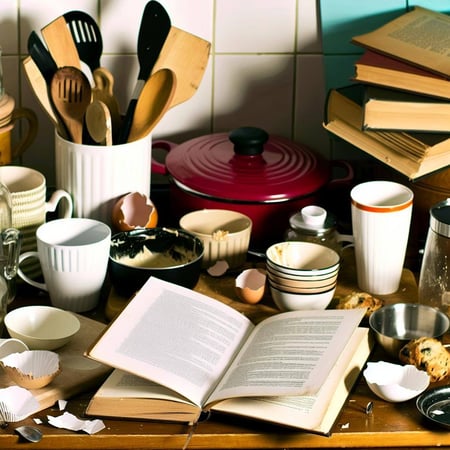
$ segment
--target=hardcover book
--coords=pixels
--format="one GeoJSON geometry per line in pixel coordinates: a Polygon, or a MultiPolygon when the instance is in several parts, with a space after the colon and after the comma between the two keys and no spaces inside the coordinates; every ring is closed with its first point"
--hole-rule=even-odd
{"type": "Polygon", "coordinates": [[[450,165],[450,133],[410,133],[398,131],[374,131],[364,130],[363,117],[363,87],[359,85],[354,85],[348,87],[331,90],[327,96],[325,111],[324,128],[344,140],[413,180],[446,167],[450,165]]]}
{"type": "Polygon", "coordinates": [[[450,101],[433,98],[428,96],[418,95],[397,90],[383,88],[375,86],[366,86],[363,104],[363,128],[367,130],[384,130],[407,131],[433,132],[450,133],[450,101]]]}

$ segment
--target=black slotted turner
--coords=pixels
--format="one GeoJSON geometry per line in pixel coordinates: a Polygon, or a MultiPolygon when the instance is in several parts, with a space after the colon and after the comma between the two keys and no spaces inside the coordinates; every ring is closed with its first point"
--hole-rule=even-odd
{"type": "Polygon", "coordinates": [[[67,23],[77,49],[80,59],[88,65],[92,72],[100,66],[100,60],[103,49],[103,43],[101,33],[97,23],[90,15],[85,12],[75,10],[65,13],[63,16],[67,23]]]}
{"type": "Polygon", "coordinates": [[[140,68],[137,81],[122,124],[119,137],[119,145],[127,142],[129,135],[138,98],[146,81],[149,77],[161,51],[171,27],[171,21],[169,15],[161,4],[154,0],[150,0],[146,5],[142,17],[138,36],[137,51],[138,59],[140,68]]]}

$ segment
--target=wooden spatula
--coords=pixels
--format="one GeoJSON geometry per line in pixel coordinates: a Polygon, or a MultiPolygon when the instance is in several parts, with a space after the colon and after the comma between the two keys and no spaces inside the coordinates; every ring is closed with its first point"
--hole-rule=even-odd
{"type": "Polygon", "coordinates": [[[71,33],[63,16],[61,16],[56,19],[44,27],[41,31],[43,37],[50,53],[57,65],[57,67],[72,66],[81,69],[81,64],[77,48],[71,33]]]}
{"type": "Polygon", "coordinates": [[[153,68],[152,73],[164,68],[169,68],[174,72],[177,82],[175,93],[171,101],[170,108],[190,99],[195,93],[199,86],[207,66],[209,57],[211,44],[207,41],[201,38],[176,27],[172,26],[162,48],[157,61],[153,68]]]}
{"type": "Polygon", "coordinates": [[[64,124],[59,120],[55,111],[54,110],[49,98],[46,80],[33,60],[31,56],[27,56],[23,61],[24,70],[30,85],[34,93],[41,105],[60,135],[66,139],[68,136],[64,124]]]}

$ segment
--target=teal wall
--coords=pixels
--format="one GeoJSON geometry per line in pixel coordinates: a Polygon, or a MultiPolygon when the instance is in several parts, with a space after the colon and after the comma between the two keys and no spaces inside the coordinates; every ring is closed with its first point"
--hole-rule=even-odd
{"type": "Polygon", "coordinates": [[[321,28],[326,85],[326,89],[348,85],[353,74],[353,64],[361,53],[362,49],[350,43],[352,36],[368,32],[403,14],[415,5],[450,14],[450,0],[424,0],[420,1],[406,0],[320,0],[321,28]]]}

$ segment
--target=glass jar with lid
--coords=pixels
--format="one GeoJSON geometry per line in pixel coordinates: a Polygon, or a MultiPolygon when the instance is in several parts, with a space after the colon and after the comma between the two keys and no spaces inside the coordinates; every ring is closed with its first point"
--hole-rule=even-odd
{"type": "Polygon", "coordinates": [[[303,208],[298,212],[291,216],[289,220],[290,227],[285,234],[286,241],[303,241],[317,243],[331,248],[340,253],[343,247],[342,243],[353,243],[353,236],[338,233],[336,229],[336,219],[334,215],[318,205],[311,205],[303,208]]]}

